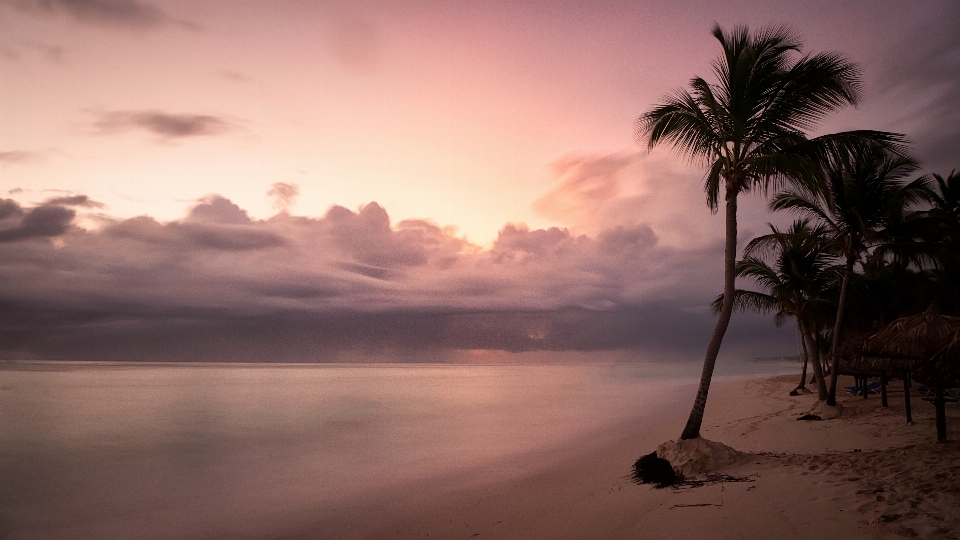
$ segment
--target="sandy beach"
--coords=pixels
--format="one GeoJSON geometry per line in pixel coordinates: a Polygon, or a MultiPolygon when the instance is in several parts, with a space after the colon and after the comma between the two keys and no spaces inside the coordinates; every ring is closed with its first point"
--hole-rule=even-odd
{"type": "Polygon", "coordinates": [[[368,507],[344,509],[343,521],[328,520],[320,527],[291,534],[291,538],[335,537],[352,538],[553,538],[640,539],[707,538],[728,539],[901,538],[960,538],[960,444],[960,407],[948,405],[948,423],[954,442],[936,444],[932,405],[914,397],[914,424],[905,422],[902,392],[890,392],[889,408],[880,408],[880,395],[840,397],[841,417],[822,421],[797,421],[817,403],[815,393],[789,397],[798,377],[789,375],[774,378],[716,381],[711,392],[702,433],[705,439],[720,442],[742,453],[734,462],[715,471],[745,480],[663,490],[635,484],[627,477],[634,460],[677,435],[687,411],[679,410],[655,426],[622,426],[548,455],[528,456],[512,476],[500,470],[436,484],[370,502],[368,507]]]}

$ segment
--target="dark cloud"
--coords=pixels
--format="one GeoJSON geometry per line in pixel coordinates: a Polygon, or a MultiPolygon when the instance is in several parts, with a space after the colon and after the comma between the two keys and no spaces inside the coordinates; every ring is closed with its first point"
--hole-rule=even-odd
{"type": "Polygon", "coordinates": [[[451,238],[438,227],[424,221],[408,221],[399,223],[396,231],[391,228],[389,217],[384,209],[375,202],[364,206],[357,214],[340,206],[332,207],[323,218],[323,226],[341,252],[354,262],[375,267],[419,266],[426,264],[432,251],[445,251],[449,254],[454,254],[466,244],[461,240],[451,238]]]}
{"type": "Polygon", "coordinates": [[[72,196],[56,197],[48,199],[42,204],[47,205],[76,206],[91,208],[104,208],[103,204],[93,200],[86,195],[74,195],[72,196]]]}
{"type": "Polygon", "coordinates": [[[3,199],[0,203],[0,243],[13,242],[35,238],[46,238],[59,236],[65,233],[76,214],[74,210],[57,205],[51,204],[35,207],[28,211],[24,211],[17,202],[3,199]]]}
{"type": "Polygon", "coordinates": [[[196,248],[217,250],[240,251],[267,249],[283,245],[285,241],[281,236],[254,223],[245,211],[227,199],[217,196],[211,196],[192,208],[184,220],[163,224],[145,216],[119,221],[108,225],[104,230],[105,234],[118,238],[124,238],[152,244],[165,244],[179,250],[188,250],[196,248]]]}
{"type": "Polygon", "coordinates": [[[236,125],[220,117],[210,115],[174,114],[153,110],[147,111],[112,111],[99,114],[94,126],[100,134],[108,134],[137,129],[145,130],[163,139],[174,139],[198,136],[218,135],[236,129],[236,125]]]}
{"type": "Polygon", "coordinates": [[[283,245],[283,239],[276,234],[251,227],[224,225],[204,225],[185,223],[178,226],[189,239],[197,246],[203,248],[240,251],[265,249],[283,245]]]}
{"type": "Polygon", "coordinates": [[[10,217],[22,216],[23,212],[21,206],[16,201],[9,199],[0,199],[0,222],[10,217]]]}
{"type": "MultiPolygon", "coordinates": [[[[584,351],[638,348],[694,354],[707,340],[713,321],[706,307],[719,288],[720,243],[705,250],[679,250],[660,245],[650,226],[612,227],[595,236],[573,234],[564,228],[530,229],[522,225],[507,225],[489,250],[473,246],[447,229],[419,219],[392,223],[385,209],[373,202],[355,211],[336,206],[320,217],[295,216],[284,212],[266,220],[252,219],[242,208],[220,196],[209,196],[191,207],[184,218],[163,223],[147,216],[107,220],[96,231],[70,226],[74,211],[62,205],[86,202],[75,196],[27,209],[10,200],[0,203],[0,305],[0,358],[38,358],[144,360],[337,360],[347,351],[399,352],[419,358],[447,349],[498,349],[508,351],[584,351]],[[58,242],[13,242],[58,234],[58,242]]],[[[772,322],[741,317],[731,330],[731,339],[776,348],[793,341],[772,330],[772,322]]]]}
{"type": "Polygon", "coordinates": [[[145,29],[154,28],[173,22],[172,18],[162,10],[151,3],[134,0],[4,0],[4,4],[12,6],[24,12],[39,15],[49,15],[64,14],[84,23],[145,29]]]}

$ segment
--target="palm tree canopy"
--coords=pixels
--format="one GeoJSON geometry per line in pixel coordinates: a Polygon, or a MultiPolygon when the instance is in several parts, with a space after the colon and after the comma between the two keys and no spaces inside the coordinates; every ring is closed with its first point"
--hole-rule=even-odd
{"type": "Polygon", "coordinates": [[[886,239],[886,233],[890,226],[903,220],[904,214],[911,205],[921,202],[926,198],[926,178],[921,178],[905,184],[904,179],[918,168],[917,162],[907,155],[877,146],[854,151],[848,159],[830,160],[824,169],[825,185],[820,187],[798,184],[774,196],[769,205],[771,210],[790,210],[815,220],[828,229],[831,243],[836,249],[848,257],[856,258],[868,248],[886,239]]]}
{"type": "MultiPolygon", "coordinates": [[[[736,264],[736,275],[751,278],[763,292],[740,290],[735,292],[734,303],[736,309],[775,314],[775,322],[780,327],[789,316],[796,317],[810,315],[828,302],[823,297],[826,291],[837,283],[842,276],[842,267],[833,264],[834,260],[823,248],[824,226],[811,227],[808,219],[796,220],[787,230],[781,231],[769,223],[770,233],[754,239],[744,249],[745,258],[736,264]],[[773,259],[772,265],[767,263],[764,258],[773,259]]],[[[722,300],[722,295],[712,303],[713,312],[719,312],[722,300]]]]}
{"type": "Polygon", "coordinates": [[[941,269],[955,270],[960,267],[960,217],[960,174],[953,170],[947,179],[937,174],[932,174],[925,178],[927,187],[926,196],[930,208],[915,213],[915,218],[908,223],[907,235],[921,240],[920,247],[925,248],[924,253],[941,269]]]}
{"type": "Polygon", "coordinates": [[[814,185],[819,179],[815,163],[826,156],[838,157],[870,140],[895,147],[905,142],[902,136],[882,132],[860,131],[808,139],[804,133],[815,127],[826,114],[845,105],[856,105],[861,97],[860,68],[836,53],[802,54],[800,39],[784,25],[766,28],[752,34],[742,25],[727,33],[717,25],[713,31],[724,52],[714,63],[715,84],[696,76],[689,82],[689,90],[677,90],[636,120],[637,144],[645,143],[651,148],[663,142],[671,143],[682,155],[707,167],[704,184],[708,205],[716,212],[722,187],[727,194],[735,194],[757,188],[777,187],[786,180],[814,185]]]}
{"type": "Polygon", "coordinates": [[[926,213],[941,220],[943,225],[954,232],[960,231],[960,172],[952,171],[946,179],[937,174],[932,174],[930,183],[931,187],[929,197],[933,207],[926,213]]]}

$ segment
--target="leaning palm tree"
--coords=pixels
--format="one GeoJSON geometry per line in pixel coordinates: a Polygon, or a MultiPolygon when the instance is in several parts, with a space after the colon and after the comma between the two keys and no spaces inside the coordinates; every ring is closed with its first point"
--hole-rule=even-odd
{"type": "Polygon", "coordinates": [[[895,145],[901,143],[902,137],[888,133],[857,131],[809,139],[806,135],[827,113],[846,105],[856,105],[860,97],[859,67],[835,53],[801,54],[801,41],[786,27],[771,27],[752,33],[742,26],[727,32],[717,26],[712,30],[722,49],[722,54],[713,66],[717,82],[711,84],[699,77],[691,79],[689,91],[678,90],[638,118],[635,125],[637,142],[651,148],[661,143],[669,143],[682,155],[707,167],[704,182],[708,206],[716,213],[721,196],[725,204],[724,301],[707,349],[700,383],[692,411],[681,435],[682,440],[698,437],[716,359],[733,310],[737,232],[737,198],[741,193],[778,187],[786,181],[812,185],[819,181],[818,164],[869,139],[895,145]]]}
{"type": "MultiPolygon", "coordinates": [[[[826,230],[823,226],[811,227],[807,219],[796,221],[784,232],[769,224],[772,233],[753,239],[744,249],[744,259],[736,263],[736,276],[752,279],[762,291],[736,290],[734,305],[735,309],[774,313],[776,326],[782,326],[790,316],[796,319],[803,349],[812,366],[818,387],[818,397],[822,402],[828,396],[819,357],[817,341],[819,315],[832,304],[825,298],[826,293],[842,275],[842,270],[834,264],[835,258],[824,249],[824,234],[826,230]],[[774,259],[772,266],[764,260],[764,256],[774,259]]],[[[723,297],[719,296],[713,303],[714,312],[718,313],[722,306],[723,297]]],[[[805,372],[801,378],[801,387],[805,382],[805,372]]]]}
{"type": "Polygon", "coordinates": [[[901,223],[910,206],[923,200],[926,192],[924,177],[905,185],[904,178],[917,169],[917,163],[908,156],[876,146],[855,153],[847,159],[833,160],[824,167],[826,186],[822,189],[798,184],[771,199],[770,208],[774,210],[791,210],[817,221],[829,230],[830,243],[845,259],[844,277],[841,286],[831,343],[831,375],[827,405],[836,406],[836,389],[839,366],[838,352],[854,267],[869,250],[890,240],[890,225],[901,223]]]}

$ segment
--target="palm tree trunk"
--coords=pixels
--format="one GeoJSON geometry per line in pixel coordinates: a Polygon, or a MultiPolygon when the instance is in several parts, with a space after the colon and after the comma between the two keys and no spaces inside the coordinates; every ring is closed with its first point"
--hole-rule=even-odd
{"type": "Polygon", "coordinates": [[[798,319],[798,336],[800,344],[802,359],[802,371],[799,384],[796,390],[805,390],[807,370],[809,361],[809,355],[803,335],[803,326],[798,319]]]}
{"type": "Polygon", "coordinates": [[[831,372],[829,392],[826,404],[830,406],[836,406],[836,396],[839,362],[837,351],[840,340],[843,318],[847,301],[849,285],[853,272],[853,268],[855,261],[853,257],[848,255],[847,258],[843,280],[842,282],[831,347],[831,372]]]}
{"type": "Polygon", "coordinates": [[[706,402],[710,384],[716,361],[724,335],[730,321],[733,309],[735,289],[735,264],[737,252],[737,193],[728,188],[725,199],[725,233],[724,286],[722,306],[715,328],[707,348],[700,383],[693,408],[680,438],[685,440],[699,437],[706,402]]]}
{"type": "Polygon", "coordinates": [[[808,354],[812,354],[811,363],[817,383],[818,393],[818,400],[823,401],[827,399],[828,393],[819,356],[819,350],[817,346],[814,334],[807,330],[806,324],[800,321],[801,329],[801,333],[805,341],[808,354]]]}

